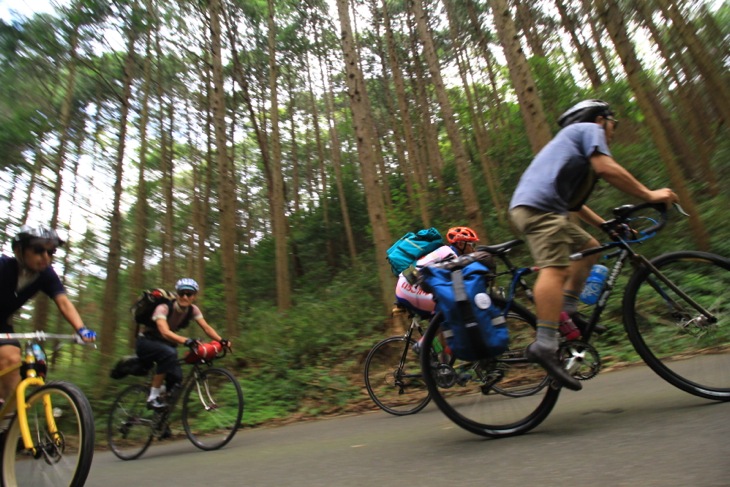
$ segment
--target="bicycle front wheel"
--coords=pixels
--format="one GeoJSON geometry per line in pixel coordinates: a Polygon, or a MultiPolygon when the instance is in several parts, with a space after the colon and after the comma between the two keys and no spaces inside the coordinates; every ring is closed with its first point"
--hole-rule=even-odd
{"type": "Polygon", "coordinates": [[[711,314],[713,318],[707,318],[684,297],[664,282],[646,264],[637,268],[626,287],[623,302],[624,325],[630,340],[641,357],[659,376],[680,389],[700,397],[730,402],[730,299],[730,260],[714,254],[692,251],[680,251],[662,255],[652,260],[652,265],[687,296],[711,314]]]}
{"type": "Polygon", "coordinates": [[[2,478],[4,486],[31,486],[35,487],[82,486],[85,482],[93,460],[95,430],[92,410],[87,398],[79,388],[68,382],[57,381],[48,383],[31,393],[27,399],[27,421],[34,447],[29,450],[24,447],[17,414],[5,434],[2,461],[2,478]]]}
{"type": "Polygon", "coordinates": [[[183,395],[182,423],[187,436],[194,445],[203,450],[215,450],[222,447],[232,440],[240,425],[244,407],[244,400],[242,391],[239,383],[233,375],[225,369],[217,368],[212,368],[205,370],[196,371],[196,377],[190,382],[183,395]]]}
{"type": "Polygon", "coordinates": [[[403,336],[394,336],[385,339],[376,344],[369,353],[365,361],[364,376],[365,383],[368,393],[375,404],[388,413],[398,416],[402,416],[416,413],[422,410],[430,400],[428,390],[422,376],[418,356],[411,348],[416,342],[403,336]]]}
{"type": "Polygon", "coordinates": [[[152,440],[155,421],[154,412],[147,408],[148,388],[140,384],[130,386],[123,390],[115,400],[108,418],[107,431],[107,441],[112,452],[119,458],[123,460],[132,460],[141,456],[148,448],[152,440]]]}
{"type": "MultiPolygon", "coordinates": [[[[524,433],[536,427],[548,416],[558,399],[560,388],[552,387],[545,371],[538,365],[527,361],[524,357],[524,348],[534,340],[535,316],[522,307],[512,302],[505,315],[510,333],[510,350],[499,357],[475,362],[453,361],[444,364],[433,351],[432,344],[442,323],[440,314],[433,319],[425,334],[421,355],[421,365],[425,382],[434,401],[446,416],[457,425],[477,435],[489,437],[505,437],[524,433]]],[[[494,298],[495,303],[504,310],[506,305],[504,301],[494,298]]]]}

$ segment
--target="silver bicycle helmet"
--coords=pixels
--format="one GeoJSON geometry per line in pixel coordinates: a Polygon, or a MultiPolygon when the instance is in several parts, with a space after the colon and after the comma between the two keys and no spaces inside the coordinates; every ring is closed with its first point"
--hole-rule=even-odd
{"type": "Polygon", "coordinates": [[[182,278],[177,281],[176,286],[176,291],[190,290],[197,293],[199,290],[199,285],[194,279],[190,278],[182,278]]]}
{"type": "Polygon", "coordinates": [[[19,246],[23,248],[33,241],[43,240],[57,247],[63,246],[65,242],[60,238],[55,230],[44,226],[39,226],[35,227],[28,225],[23,225],[17,234],[13,237],[12,244],[13,250],[19,246]]]}
{"type": "Polygon", "coordinates": [[[585,122],[593,122],[599,116],[609,117],[614,114],[610,108],[609,104],[604,101],[597,99],[589,99],[578,103],[563,113],[558,119],[558,126],[565,127],[574,123],[585,122]]]}

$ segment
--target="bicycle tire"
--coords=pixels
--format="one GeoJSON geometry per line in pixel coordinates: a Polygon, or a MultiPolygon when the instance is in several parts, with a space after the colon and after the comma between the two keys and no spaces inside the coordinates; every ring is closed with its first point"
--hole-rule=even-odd
{"type": "Polygon", "coordinates": [[[38,388],[27,397],[27,418],[36,451],[36,455],[25,449],[21,436],[17,414],[5,433],[2,459],[2,486],[65,487],[77,487],[85,484],[93,459],[95,430],[93,413],[87,398],[77,386],[63,381],[52,381],[38,388]],[[59,435],[49,433],[44,403],[45,399],[50,399],[52,405],[53,419],[59,435]]]}
{"type": "Polygon", "coordinates": [[[119,394],[112,405],[107,424],[107,442],[114,455],[123,460],[132,460],[140,457],[149,447],[153,439],[154,428],[156,423],[154,411],[147,408],[148,387],[140,384],[135,384],[127,387],[119,394]]]}
{"type": "Polygon", "coordinates": [[[397,416],[403,416],[418,413],[430,402],[430,395],[422,376],[419,358],[412,348],[415,343],[413,339],[407,340],[406,336],[392,336],[377,343],[370,351],[366,357],[364,371],[364,379],[367,391],[374,403],[384,411],[397,416]]]}
{"type": "MultiPolygon", "coordinates": [[[[442,319],[439,313],[431,322],[424,336],[421,357],[421,366],[431,397],[444,414],[453,422],[463,429],[480,436],[496,438],[512,436],[526,433],[544,421],[552,410],[559,396],[560,388],[551,386],[552,382],[546,380],[547,373],[539,365],[524,361],[525,338],[516,341],[515,346],[499,358],[470,363],[456,360],[452,366],[433,360],[432,344],[442,319]],[[530,391],[522,394],[504,394],[510,389],[530,391]],[[493,383],[499,384],[499,390],[495,390],[493,383]],[[515,361],[507,362],[508,357],[515,361]]],[[[535,316],[512,301],[506,313],[507,325],[510,329],[525,330],[525,325],[534,326],[535,316]]],[[[501,298],[493,297],[495,304],[504,310],[507,305],[501,298]]]]}
{"type": "Polygon", "coordinates": [[[196,447],[206,451],[219,449],[232,440],[240,426],[244,408],[244,399],[242,390],[238,381],[228,370],[220,368],[210,368],[196,372],[197,376],[188,385],[183,394],[182,423],[187,436],[196,447]]]}
{"type": "Polygon", "coordinates": [[[730,296],[727,291],[730,287],[730,259],[710,253],[695,251],[679,251],[661,255],[649,262],[689,296],[717,317],[717,323],[710,324],[679,295],[658,279],[647,265],[637,266],[625,289],[622,306],[625,330],[636,351],[649,367],[662,378],[679,389],[700,397],[723,401],[730,401],[730,331],[730,296]]]}

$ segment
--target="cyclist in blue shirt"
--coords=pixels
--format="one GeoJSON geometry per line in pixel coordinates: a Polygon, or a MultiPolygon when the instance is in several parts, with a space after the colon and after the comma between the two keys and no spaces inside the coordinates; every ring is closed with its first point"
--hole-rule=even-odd
{"type": "MultiPolygon", "coordinates": [[[[63,285],[51,264],[55,251],[65,243],[54,230],[43,227],[33,227],[24,225],[13,239],[12,246],[14,257],[0,255],[0,334],[15,332],[11,322],[12,315],[40,290],[54,301],[63,316],[86,342],[95,341],[96,333],[86,327],[75,307],[69,299],[63,285]]],[[[0,338],[0,370],[21,363],[21,348],[18,340],[8,340],[0,338]]],[[[20,374],[5,374],[0,379],[0,400],[8,397],[20,380],[20,374]]]]}
{"type": "Polygon", "coordinates": [[[559,345],[558,322],[561,311],[565,310],[580,327],[581,321],[577,313],[577,300],[583,284],[598,256],[574,262],[569,261],[569,254],[599,245],[598,241],[577,224],[570,221],[569,215],[572,211],[585,222],[598,228],[605,221],[585,204],[599,178],[603,179],[620,191],[648,202],[672,203],[679,199],[669,187],[651,191],[614,160],[608,148],[618,123],[609,105],[602,100],[584,100],[566,111],[557,122],[563,128],[537,155],[523,174],[510,202],[510,217],[516,228],[524,234],[536,265],[541,268],[533,290],[538,318],[536,340],[526,350],[527,358],[542,365],[554,379],[572,390],[580,390],[583,386],[563,368],[556,354],[559,345]]]}

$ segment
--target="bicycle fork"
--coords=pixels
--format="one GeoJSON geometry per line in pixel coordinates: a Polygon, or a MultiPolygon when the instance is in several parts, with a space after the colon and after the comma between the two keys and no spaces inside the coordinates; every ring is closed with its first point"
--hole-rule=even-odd
{"type": "MultiPolygon", "coordinates": [[[[29,386],[41,386],[45,384],[42,378],[34,377],[28,377],[20,382],[16,390],[16,405],[17,419],[21,436],[25,450],[32,454],[33,458],[40,458],[41,454],[46,453],[40,444],[36,445],[31,433],[27,415],[28,407],[26,400],[26,391],[29,386]]],[[[46,433],[49,437],[53,446],[58,447],[62,441],[56,424],[54,411],[50,395],[47,394],[42,397],[44,411],[46,422],[46,433]]],[[[37,434],[42,434],[39,430],[37,434]]]]}
{"type": "Polygon", "coordinates": [[[683,312],[683,308],[680,303],[670,297],[662,288],[657,280],[659,280],[683,299],[687,303],[705,318],[707,324],[713,324],[717,322],[717,318],[689,296],[665,276],[649,260],[642,256],[637,255],[639,262],[647,267],[653,273],[646,279],[649,284],[666,302],[669,308],[677,312],[683,312]]]}
{"type": "Polygon", "coordinates": [[[212,397],[209,389],[207,380],[203,380],[199,374],[195,379],[197,393],[200,400],[206,411],[217,409],[217,405],[215,401],[212,397]]]}

